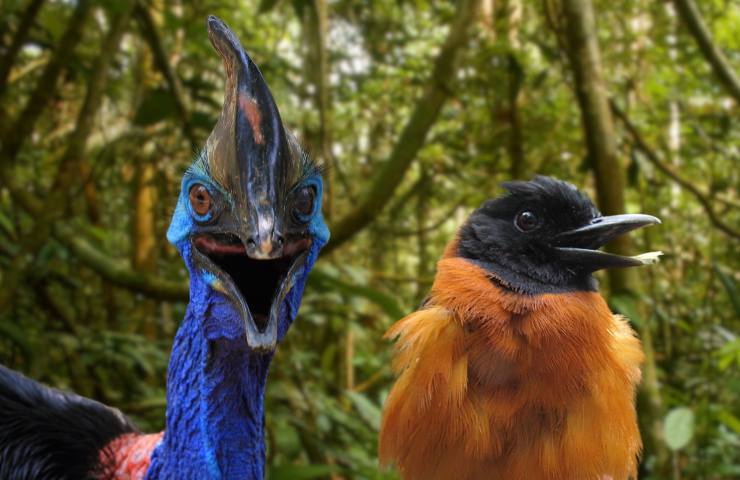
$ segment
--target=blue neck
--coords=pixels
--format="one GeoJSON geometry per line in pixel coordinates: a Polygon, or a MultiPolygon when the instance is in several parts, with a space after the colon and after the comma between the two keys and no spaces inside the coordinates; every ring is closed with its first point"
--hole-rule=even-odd
{"type": "MultiPolygon", "coordinates": [[[[184,319],[176,335],[168,369],[166,427],[164,438],[153,454],[146,480],[175,479],[179,478],[260,480],[264,478],[265,462],[264,427],[264,392],[272,354],[256,354],[247,347],[245,326],[230,302],[216,288],[217,280],[211,275],[193,268],[190,256],[190,241],[171,226],[167,237],[176,244],[190,272],[190,302],[184,319]]],[[[292,288],[285,297],[278,316],[278,343],[283,338],[296,316],[300,305],[306,280],[322,246],[328,241],[329,233],[319,213],[312,222],[313,242],[303,267],[296,271],[292,288]]]]}
{"type": "Polygon", "coordinates": [[[259,355],[250,351],[245,340],[243,328],[239,328],[237,313],[224,297],[191,272],[191,298],[185,318],[175,338],[168,371],[167,410],[166,428],[163,440],[153,455],[147,479],[191,478],[195,473],[202,479],[263,479],[265,458],[263,401],[265,385],[272,355],[259,355]]]}

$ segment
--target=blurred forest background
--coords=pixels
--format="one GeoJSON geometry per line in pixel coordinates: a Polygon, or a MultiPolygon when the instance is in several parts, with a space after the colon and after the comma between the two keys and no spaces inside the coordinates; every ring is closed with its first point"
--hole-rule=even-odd
{"type": "Polygon", "coordinates": [[[311,278],[299,318],[278,351],[266,392],[270,479],[343,478],[395,478],[395,473],[378,471],[376,442],[381,404],[392,382],[389,345],[381,336],[390,324],[417,307],[432,282],[437,257],[468,213],[486,199],[501,193],[499,182],[543,173],[569,180],[590,193],[604,213],[641,212],[657,215],[665,222],[610,248],[620,252],[666,251],[663,262],[647,269],[616,271],[598,277],[613,309],[630,317],[648,353],[638,406],[645,445],[641,478],[704,479],[740,478],[740,195],[740,127],[740,4],[734,0],[465,0],[460,2],[415,0],[232,0],[189,2],[179,0],[2,0],[0,39],[0,362],[38,379],[121,408],[147,430],[161,429],[164,421],[165,372],[172,338],[184,311],[188,277],[178,254],[164,239],[182,175],[219,116],[223,89],[222,67],[206,36],[205,15],[214,13],[229,22],[264,73],[286,121],[316,158],[328,165],[325,211],[334,235],[311,278]]]}

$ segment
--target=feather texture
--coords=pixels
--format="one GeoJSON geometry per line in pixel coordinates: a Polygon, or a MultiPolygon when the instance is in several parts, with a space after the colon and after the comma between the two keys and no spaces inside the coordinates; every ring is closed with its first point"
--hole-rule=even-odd
{"type": "Polygon", "coordinates": [[[427,305],[396,323],[386,335],[396,339],[394,369],[399,377],[386,402],[381,426],[380,455],[382,464],[395,463],[406,479],[505,479],[510,480],[628,478],[636,475],[636,462],[641,446],[634,405],[635,389],[640,380],[641,346],[625,319],[612,314],[602,297],[596,292],[583,291],[525,296],[505,289],[487,271],[455,255],[454,241],[441,261],[427,305]]]}
{"type": "Polygon", "coordinates": [[[0,365],[0,480],[78,480],[109,477],[113,465],[115,452],[105,447],[113,439],[123,434],[134,435],[135,427],[117,410],[71,393],[47,387],[0,365]]]}

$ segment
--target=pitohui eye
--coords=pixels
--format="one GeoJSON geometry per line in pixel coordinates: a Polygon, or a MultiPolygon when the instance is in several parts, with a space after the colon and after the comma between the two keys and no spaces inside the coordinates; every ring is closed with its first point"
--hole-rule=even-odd
{"type": "Polygon", "coordinates": [[[538,218],[533,212],[529,211],[523,211],[518,213],[516,217],[514,222],[516,226],[520,231],[525,232],[531,231],[535,229],[539,224],[538,218]]]}
{"type": "Polygon", "coordinates": [[[305,217],[310,215],[313,211],[314,203],[316,192],[314,188],[310,186],[305,186],[296,191],[294,199],[294,212],[296,215],[305,217]]]}
{"type": "Polygon", "coordinates": [[[194,184],[190,189],[189,194],[189,198],[192,209],[197,215],[204,216],[211,210],[211,197],[206,187],[201,184],[194,184]]]}

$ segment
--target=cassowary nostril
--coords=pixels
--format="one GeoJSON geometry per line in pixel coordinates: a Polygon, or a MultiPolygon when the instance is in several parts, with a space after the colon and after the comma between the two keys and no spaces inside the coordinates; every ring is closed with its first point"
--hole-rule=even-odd
{"type": "Polygon", "coordinates": [[[276,245],[279,247],[283,245],[284,241],[283,237],[280,235],[276,235],[275,240],[276,245]]]}
{"type": "Polygon", "coordinates": [[[253,248],[256,247],[256,243],[257,244],[254,238],[252,237],[250,237],[247,241],[247,245],[249,248],[253,248]]]}

